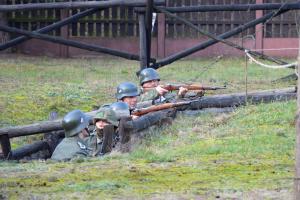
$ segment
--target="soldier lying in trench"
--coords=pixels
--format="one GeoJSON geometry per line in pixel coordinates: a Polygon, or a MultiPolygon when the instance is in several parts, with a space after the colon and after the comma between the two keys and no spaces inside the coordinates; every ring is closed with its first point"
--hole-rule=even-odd
{"type": "MultiPolygon", "coordinates": [[[[179,99],[185,97],[185,96],[189,90],[186,86],[181,86],[174,88],[175,87],[170,87],[170,85],[160,85],[160,77],[156,70],[155,70],[151,68],[147,68],[142,70],[139,74],[139,79],[141,87],[141,95],[139,98],[139,102],[149,101],[149,100],[153,101],[153,104],[168,102],[173,99],[179,99]],[[173,90],[178,90],[177,96],[170,92],[173,90]]],[[[196,93],[197,96],[203,96],[204,92],[204,90],[198,89],[196,93]]]]}
{"type": "Polygon", "coordinates": [[[100,156],[112,151],[112,148],[116,147],[117,143],[119,142],[120,138],[118,130],[119,122],[121,118],[130,116],[129,109],[128,105],[123,102],[117,102],[108,106],[100,108],[96,115],[93,119],[93,122],[95,126],[95,130],[91,135],[89,139],[89,145],[93,150],[93,156],[100,156]]]}
{"type": "Polygon", "coordinates": [[[89,117],[79,110],[74,110],[70,112],[63,118],[62,125],[62,126],[65,132],[65,137],[58,145],[55,149],[51,157],[51,159],[59,161],[64,161],[69,160],[75,157],[88,156],[92,153],[92,152],[87,143],[87,139],[89,136],[88,128],[87,128],[89,124],[89,117]]]}

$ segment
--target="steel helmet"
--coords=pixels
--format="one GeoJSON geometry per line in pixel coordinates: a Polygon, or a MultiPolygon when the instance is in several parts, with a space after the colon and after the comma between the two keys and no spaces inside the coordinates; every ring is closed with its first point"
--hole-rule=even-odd
{"type": "Polygon", "coordinates": [[[113,111],[114,110],[119,120],[123,117],[129,117],[130,115],[130,109],[127,103],[123,102],[116,102],[112,104],[111,103],[110,107],[113,111]]]}
{"type": "Polygon", "coordinates": [[[116,98],[119,100],[121,100],[125,97],[130,97],[139,96],[139,92],[138,89],[136,85],[130,82],[123,82],[125,83],[121,83],[117,88],[116,98]]]}
{"type": "Polygon", "coordinates": [[[106,121],[115,126],[118,126],[118,120],[119,120],[116,114],[116,112],[109,107],[106,107],[102,108],[98,111],[93,119],[94,124],[96,124],[97,121],[100,120],[106,121]]]}
{"type": "Polygon", "coordinates": [[[160,79],[159,75],[155,69],[151,68],[148,68],[144,69],[140,72],[139,77],[141,87],[145,82],[146,82],[154,80],[156,80],[160,81],[160,79]]]}
{"type": "Polygon", "coordinates": [[[89,125],[89,117],[79,110],[74,110],[65,115],[65,116],[62,121],[62,126],[65,131],[65,137],[70,137],[74,136],[78,134],[85,128],[89,125]]]}

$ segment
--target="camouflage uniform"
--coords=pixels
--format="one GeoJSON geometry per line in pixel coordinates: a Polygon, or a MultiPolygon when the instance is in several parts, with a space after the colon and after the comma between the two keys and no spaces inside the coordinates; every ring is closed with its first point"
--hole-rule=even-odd
{"type": "Polygon", "coordinates": [[[170,102],[177,98],[175,94],[171,92],[167,92],[165,95],[161,96],[160,95],[155,88],[151,89],[150,89],[146,91],[145,93],[143,89],[141,89],[141,94],[139,98],[138,99],[139,102],[150,101],[152,101],[153,106],[155,104],[170,102]]]}
{"type": "MultiPolygon", "coordinates": [[[[120,118],[125,116],[125,115],[129,116],[129,108],[127,104],[123,102],[117,102],[115,103],[114,103],[109,106],[102,107],[99,111],[94,118],[94,122],[95,126],[98,120],[102,120],[106,121],[115,126],[115,130],[113,134],[112,148],[114,148],[120,139],[119,136],[118,131],[117,129],[120,118]],[[123,109],[127,110],[127,115],[124,110],[120,109],[120,106],[123,106],[123,109]]],[[[96,128],[91,135],[88,142],[89,143],[89,147],[91,148],[93,152],[93,156],[103,155],[102,154],[102,146],[104,142],[103,139],[103,130],[96,128]]]]}
{"type": "MultiPolygon", "coordinates": [[[[145,92],[143,88],[141,88],[141,94],[138,100],[140,102],[148,101],[152,101],[152,104],[157,104],[162,103],[169,102],[176,98],[176,96],[174,93],[170,92],[167,93],[162,96],[161,96],[155,88],[150,89],[146,91],[145,92]]],[[[141,86],[143,86],[143,84],[149,81],[153,81],[155,80],[160,81],[160,79],[159,75],[156,70],[155,70],[151,68],[146,68],[141,71],[139,75],[139,81],[141,86]]]]}

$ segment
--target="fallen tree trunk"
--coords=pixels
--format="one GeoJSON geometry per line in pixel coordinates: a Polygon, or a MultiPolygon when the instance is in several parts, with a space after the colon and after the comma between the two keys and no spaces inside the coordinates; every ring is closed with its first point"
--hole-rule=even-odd
{"type": "Polygon", "coordinates": [[[197,101],[193,102],[189,105],[186,106],[186,109],[196,110],[198,109],[215,107],[216,108],[233,107],[249,104],[267,103],[275,101],[286,101],[292,99],[296,99],[297,95],[296,90],[295,88],[286,88],[288,89],[273,90],[261,91],[248,93],[246,97],[246,93],[239,93],[219,95],[215,95],[211,96],[203,97],[197,101]]]}
{"type": "Polygon", "coordinates": [[[42,150],[49,150],[50,148],[47,142],[48,141],[40,140],[42,141],[38,141],[32,144],[28,144],[21,147],[15,150],[11,151],[11,155],[8,156],[8,159],[15,160],[21,159],[27,156],[29,156],[42,150]]]}
{"type": "MultiPolygon", "coordinates": [[[[215,107],[217,108],[238,106],[246,104],[246,93],[235,93],[233,94],[228,94],[218,95],[203,97],[187,106],[184,106],[184,109],[189,109],[194,110],[198,109],[215,107]]],[[[53,121],[47,121],[24,126],[9,127],[0,129],[0,135],[8,135],[9,138],[36,134],[48,132],[53,131],[62,130],[61,119],[53,121]]],[[[289,89],[267,90],[269,91],[252,92],[247,94],[247,102],[250,104],[262,103],[266,103],[274,101],[282,101],[292,99],[296,99],[296,90],[293,88],[287,88],[289,89]]],[[[96,114],[96,110],[92,112],[85,113],[92,117],[96,114]]],[[[135,126],[140,128],[144,128],[143,124],[145,121],[141,120],[141,124],[135,126]]]]}
{"type": "MultiPolygon", "coordinates": [[[[0,136],[3,135],[8,135],[9,137],[10,138],[22,136],[32,135],[36,134],[49,132],[54,131],[62,130],[62,119],[57,119],[59,120],[45,121],[28,125],[12,127],[9,127],[0,129],[0,136]]],[[[86,114],[92,117],[95,116],[96,112],[97,111],[87,112],[86,114]]],[[[90,123],[92,123],[92,120],[90,120],[90,123]]]]}

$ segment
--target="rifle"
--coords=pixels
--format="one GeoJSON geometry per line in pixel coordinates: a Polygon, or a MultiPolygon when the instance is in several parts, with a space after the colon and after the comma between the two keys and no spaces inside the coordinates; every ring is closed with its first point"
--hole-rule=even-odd
{"type": "Polygon", "coordinates": [[[204,86],[200,84],[175,84],[177,85],[173,84],[168,84],[164,85],[161,85],[161,87],[169,91],[178,90],[179,90],[180,87],[187,88],[189,90],[213,90],[226,89],[226,87],[210,86],[204,86]]]}
{"type": "MultiPolygon", "coordinates": [[[[165,84],[163,85],[158,85],[161,87],[169,91],[179,90],[180,87],[187,88],[189,90],[212,90],[227,89],[226,86],[222,87],[214,86],[206,86],[199,84],[165,84]]],[[[150,87],[148,88],[144,88],[145,92],[146,91],[154,88],[150,87]]]]}
{"type": "Polygon", "coordinates": [[[131,114],[133,115],[140,116],[147,114],[151,112],[153,112],[167,109],[172,108],[179,107],[184,105],[188,105],[192,103],[194,101],[183,101],[185,102],[168,103],[161,104],[157,105],[149,106],[151,107],[137,109],[133,110],[131,114]]]}

